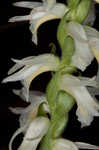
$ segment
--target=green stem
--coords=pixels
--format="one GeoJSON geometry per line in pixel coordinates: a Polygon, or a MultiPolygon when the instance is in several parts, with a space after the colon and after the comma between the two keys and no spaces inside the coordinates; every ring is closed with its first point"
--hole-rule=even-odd
{"type": "MultiPolygon", "coordinates": [[[[62,50],[62,57],[63,59],[62,60],[64,64],[64,60],[67,59],[65,63],[65,65],[69,65],[74,50],[74,44],[72,38],[68,37],[67,31],[68,23],[71,21],[75,21],[79,23],[82,23],[85,19],[87,16],[91,6],[91,0],[80,0],[79,5],[76,5],[74,9],[74,7],[72,8],[70,8],[69,12],[67,12],[61,20],[58,28],[57,34],[57,38],[59,43],[62,50]]],[[[70,1],[68,0],[68,3],[76,2],[74,3],[78,4],[78,1],[76,0],[70,1]]]]}
{"type": "Polygon", "coordinates": [[[69,65],[71,64],[71,59],[73,55],[75,50],[74,47],[74,40],[71,38],[73,37],[67,36],[66,37],[64,40],[66,42],[64,42],[62,50],[63,50],[62,53],[62,59],[61,63],[68,66],[69,65]]]}
{"type": "Polygon", "coordinates": [[[68,22],[73,21],[77,21],[78,23],[82,23],[88,14],[91,3],[91,0],[68,0],[68,5],[70,6],[70,10],[65,15],[62,19],[59,25],[58,29],[57,36],[60,46],[62,50],[62,56],[60,68],[58,72],[56,73],[55,73],[50,82],[48,85],[46,93],[47,93],[47,98],[51,113],[50,116],[51,117],[50,126],[48,131],[46,135],[43,139],[40,148],[40,150],[52,150],[53,146],[53,142],[52,142],[55,138],[59,138],[63,132],[65,127],[67,126],[68,120],[68,116],[69,112],[72,108],[75,102],[72,96],[71,96],[64,91],[60,91],[61,80],[62,78],[62,74],[64,70],[62,70],[61,65],[64,69],[65,67],[65,74],[67,73],[71,73],[75,71],[75,68],[71,66],[71,59],[75,49],[74,48],[74,42],[72,38],[67,34],[66,29],[68,26],[68,22]],[[70,70],[68,69],[69,67],[70,69],[70,70]]]}
{"type": "Polygon", "coordinates": [[[50,106],[52,107],[52,103],[54,105],[52,110],[51,113],[51,121],[49,129],[46,136],[43,139],[41,145],[40,150],[52,150],[53,144],[52,140],[53,141],[56,138],[60,137],[62,133],[63,132],[65,127],[67,126],[68,120],[68,114],[69,112],[72,108],[75,102],[73,98],[68,94],[64,91],[59,91],[59,89],[57,86],[56,89],[57,93],[55,97],[53,93],[56,91],[54,89],[54,91],[52,90],[56,87],[54,86],[56,79],[57,81],[59,80],[60,82],[60,76],[59,74],[61,73],[56,73],[56,74],[53,78],[49,84],[48,89],[49,89],[48,92],[48,101],[50,106]],[[51,92],[53,96],[51,96],[50,98],[51,92]],[[52,89],[51,87],[52,85],[52,89]]]}
{"type": "Polygon", "coordinates": [[[52,136],[53,138],[57,138],[61,136],[62,132],[63,132],[65,127],[67,126],[68,120],[68,114],[70,110],[71,110],[73,106],[75,101],[74,101],[73,97],[72,97],[64,91],[59,91],[55,100],[56,104],[55,105],[55,109],[53,115],[51,117],[51,122],[52,136]]]}

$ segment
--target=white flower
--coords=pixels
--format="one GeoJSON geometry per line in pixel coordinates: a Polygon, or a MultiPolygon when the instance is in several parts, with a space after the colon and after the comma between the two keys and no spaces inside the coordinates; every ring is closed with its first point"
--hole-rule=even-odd
{"type": "Polygon", "coordinates": [[[95,81],[92,80],[94,79],[84,78],[78,78],[74,76],[70,75],[65,75],[62,77],[61,84],[61,89],[66,91],[74,97],[78,107],[76,113],[76,114],[78,117],[78,119],[81,123],[82,127],[90,125],[92,121],[94,116],[99,116],[99,104],[96,100],[92,98],[87,89],[86,86],[91,86],[95,87],[99,86],[99,84],[95,81]]]}
{"type": "Polygon", "coordinates": [[[97,60],[99,63],[99,43],[98,45],[99,41],[99,32],[93,28],[92,28],[88,26],[83,26],[80,24],[76,22],[70,22],[68,25],[67,31],[70,36],[74,39],[75,45],[75,52],[73,56],[72,57],[72,64],[83,71],[84,71],[89,64],[91,64],[92,61],[95,56],[97,60]]]}
{"type": "MultiPolygon", "coordinates": [[[[49,127],[50,122],[48,118],[42,117],[38,117],[32,121],[27,129],[25,133],[24,138],[21,144],[18,149],[19,150],[28,150],[26,149],[31,150],[36,150],[37,147],[42,138],[46,133],[49,127]]],[[[11,139],[9,145],[9,150],[12,150],[12,145],[13,141],[17,135],[24,131],[24,129],[20,128],[14,133],[14,134],[11,139]]]]}
{"type": "Polygon", "coordinates": [[[24,2],[26,1],[18,2],[14,3],[15,6],[22,7],[26,7],[32,9],[31,13],[29,15],[23,16],[17,16],[13,17],[9,20],[10,22],[21,21],[29,20],[31,25],[30,24],[30,29],[33,34],[32,40],[36,45],[37,43],[37,30],[41,24],[49,20],[61,18],[68,10],[68,8],[66,7],[67,6],[61,3],[56,3],[56,0],[42,0],[42,4],[41,2],[24,2]]]}
{"type": "Polygon", "coordinates": [[[99,148],[98,146],[93,145],[81,142],[73,142],[69,140],[60,138],[61,139],[59,139],[54,140],[53,144],[54,142],[53,146],[53,150],[62,150],[60,149],[65,150],[72,150],[85,149],[94,149],[98,150],[99,148]]]}
{"type": "MultiPolygon", "coordinates": [[[[18,114],[21,116],[19,117],[20,127],[26,126],[24,125],[29,124],[30,124],[30,121],[31,123],[36,116],[37,116],[38,112],[38,111],[40,104],[44,104],[42,106],[44,110],[46,113],[50,113],[50,112],[47,100],[46,99],[45,94],[41,92],[37,91],[29,91],[29,104],[30,102],[29,106],[28,106],[25,108],[20,107],[14,108],[10,108],[11,111],[16,114],[18,114]]],[[[23,90],[13,90],[14,93],[22,98],[22,100],[26,99],[24,91],[24,88],[21,89],[23,90]]]]}
{"type": "Polygon", "coordinates": [[[45,54],[41,55],[32,57],[28,57],[24,59],[20,60],[14,60],[12,61],[16,62],[16,66],[15,64],[9,71],[8,74],[12,74],[6,78],[2,81],[3,83],[17,81],[22,81],[20,82],[24,85],[24,89],[26,94],[26,100],[28,101],[29,90],[30,84],[35,77],[44,72],[51,71],[56,71],[59,64],[59,58],[51,54],[45,54]],[[11,73],[15,73],[13,74],[11,73]]]}

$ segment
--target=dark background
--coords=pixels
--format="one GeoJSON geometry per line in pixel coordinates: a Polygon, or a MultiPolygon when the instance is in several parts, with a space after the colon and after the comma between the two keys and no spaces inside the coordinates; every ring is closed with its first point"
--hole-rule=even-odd
{"type": "MultiPolygon", "coordinates": [[[[11,58],[15,58],[18,59],[26,57],[32,55],[36,55],[44,53],[49,53],[51,49],[49,45],[52,41],[55,45],[56,43],[57,51],[58,55],[60,55],[60,51],[59,46],[57,42],[56,35],[57,28],[59,21],[60,20],[52,21],[48,22],[41,25],[38,31],[38,46],[36,46],[32,43],[31,38],[31,34],[29,30],[29,22],[12,23],[8,23],[8,19],[13,16],[20,15],[24,15],[29,14],[30,10],[28,9],[14,7],[13,8],[12,3],[16,1],[13,0],[1,0],[0,3],[0,80],[1,82],[3,78],[7,76],[7,72],[9,68],[13,65],[11,58]]],[[[11,113],[8,108],[11,107],[22,106],[26,106],[28,105],[19,98],[12,93],[12,89],[17,88],[21,88],[21,84],[18,82],[16,83],[0,84],[0,150],[4,150],[8,149],[8,143],[13,133],[18,127],[18,117],[20,116],[17,116],[11,113]]],[[[93,123],[89,127],[81,128],[80,129],[80,124],[77,120],[75,113],[76,109],[76,105],[73,110],[70,113],[70,119],[69,124],[66,131],[64,132],[63,136],[67,138],[75,141],[79,141],[88,142],[94,144],[99,145],[98,138],[99,140],[99,118],[95,118],[93,123]]],[[[31,89],[36,90],[45,91],[46,87],[47,84],[51,77],[51,73],[44,73],[38,77],[32,82],[31,89]]],[[[93,76],[97,71],[97,65],[95,59],[92,64],[84,73],[84,75],[89,76],[93,76]]],[[[95,26],[99,31],[98,23],[99,13],[98,11],[99,7],[97,4],[96,9],[96,19],[94,27],[95,26]]]]}

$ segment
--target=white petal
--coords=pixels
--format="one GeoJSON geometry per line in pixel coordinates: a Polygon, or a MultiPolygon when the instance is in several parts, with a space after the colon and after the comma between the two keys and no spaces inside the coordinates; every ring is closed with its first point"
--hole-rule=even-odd
{"type": "MultiPolygon", "coordinates": [[[[40,102],[46,102],[47,104],[47,101],[44,93],[39,91],[29,91],[29,102],[34,104],[40,102]]],[[[18,97],[19,95],[22,100],[26,100],[26,99],[25,95],[26,97],[25,92],[23,87],[21,90],[14,90],[16,89],[13,90],[14,94],[18,95],[18,97]]]]}
{"type": "Polygon", "coordinates": [[[25,65],[25,61],[29,61],[33,59],[35,56],[30,56],[25,58],[24,58],[21,60],[12,59],[12,61],[16,63],[8,72],[8,76],[9,75],[13,73],[19,69],[23,66],[25,65]]]}
{"type": "Polygon", "coordinates": [[[36,31],[32,36],[32,42],[36,43],[34,44],[37,45],[38,44],[37,33],[36,31]]]}
{"type": "Polygon", "coordinates": [[[20,1],[22,2],[17,2],[13,4],[15,6],[28,8],[32,9],[43,5],[42,4],[41,2],[32,2],[24,1],[20,1]]]}
{"type": "MultiPolygon", "coordinates": [[[[19,90],[13,89],[13,93],[18,96],[21,96],[19,97],[23,100],[26,100],[24,87],[22,88],[20,89],[22,90],[19,90]]],[[[29,92],[29,94],[30,94],[30,93],[29,92]]]]}
{"type": "Polygon", "coordinates": [[[92,145],[87,143],[79,142],[74,142],[79,149],[91,149],[98,150],[99,148],[99,146],[92,145]]]}
{"type": "Polygon", "coordinates": [[[30,20],[31,16],[29,15],[25,15],[27,16],[16,16],[9,19],[9,22],[13,22],[22,21],[26,21],[30,20]]]}
{"type": "Polygon", "coordinates": [[[90,48],[87,41],[88,41],[87,36],[84,30],[83,26],[75,22],[70,22],[67,29],[68,34],[73,37],[75,44],[75,52],[73,56],[72,57],[72,64],[83,71],[85,70],[87,66],[91,63],[94,57],[91,51],[90,52],[90,48]]]}
{"type": "Polygon", "coordinates": [[[78,77],[80,80],[82,86],[89,86],[98,88],[99,86],[99,82],[96,81],[96,76],[95,76],[91,78],[83,77],[78,77]]]}
{"type": "Polygon", "coordinates": [[[60,18],[68,11],[68,9],[65,5],[60,3],[53,5],[52,6],[53,1],[51,2],[50,0],[47,4],[47,1],[44,1],[45,5],[44,3],[44,7],[40,7],[32,11],[31,12],[31,20],[30,31],[33,33],[32,40],[37,46],[37,31],[40,25],[47,21],[60,18]]]}
{"type": "Polygon", "coordinates": [[[80,88],[76,88],[72,90],[73,94],[73,95],[75,98],[77,102],[78,108],[76,114],[78,116],[78,120],[81,122],[82,126],[82,127],[87,126],[89,126],[93,120],[94,115],[95,116],[99,116],[99,111],[98,113],[99,109],[99,104],[95,101],[96,100],[92,98],[91,95],[90,95],[85,87],[78,87],[80,88]]]}
{"type": "Polygon", "coordinates": [[[29,56],[31,57],[27,57],[20,60],[16,59],[13,59],[12,57],[12,61],[17,64],[22,65],[26,65],[30,63],[31,61],[32,63],[32,60],[37,56],[29,56]]]}
{"type": "Polygon", "coordinates": [[[96,79],[96,76],[92,78],[84,77],[78,77],[78,78],[72,75],[65,75],[67,76],[63,76],[63,80],[66,81],[62,83],[63,88],[64,87],[67,85],[69,87],[75,87],[76,86],[77,87],[82,86],[86,86],[99,87],[99,82],[98,82],[94,79],[96,79]]]}
{"type": "Polygon", "coordinates": [[[86,88],[82,85],[81,81],[76,77],[67,75],[65,75],[62,80],[61,83],[61,89],[63,89],[70,93],[75,99],[77,103],[78,107],[76,114],[78,116],[78,120],[81,122],[82,126],[83,128],[83,126],[87,126],[90,125],[91,121],[92,122],[94,116],[99,116],[99,105],[91,96],[88,92],[86,88]]]}
{"type": "Polygon", "coordinates": [[[93,38],[99,38],[99,32],[95,29],[91,27],[87,26],[84,26],[84,29],[87,35],[88,39],[93,38]]]}
{"type": "Polygon", "coordinates": [[[3,83],[15,81],[19,81],[25,79],[31,72],[31,71],[35,72],[34,71],[39,68],[39,66],[34,66],[30,68],[29,67],[25,67],[19,71],[15,73],[14,74],[9,76],[2,81],[3,83]]]}
{"type": "Polygon", "coordinates": [[[54,150],[78,150],[77,146],[72,142],[68,140],[60,138],[61,139],[54,140],[53,149],[54,150]]]}
{"type": "Polygon", "coordinates": [[[37,146],[42,138],[46,133],[49,127],[49,120],[47,118],[41,117],[39,117],[34,120],[33,121],[30,125],[29,128],[28,128],[25,136],[22,143],[18,149],[19,150],[27,150],[27,149],[31,150],[35,150],[37,147],[37,146]]]}
{"type": "Polygon", "coordinates": [[[50,9],[56,4],[56,0],[42,0],[44,4],[45,7],[50,9]]]}
{"type": "Polygon", "coordinates": [[[8,71],[8,75],[9,75],[22,68],[24,66],[22,65],[16,64],[8,71]]]}
{"type": "Polygon", "coordinates": [[[96,38],[91,38],[89,42],[90,46],[90,48],[98,63],[99,63],[99,37],[98,39],[96,38]]]}
{"type": "Polygon", "coordinates": [[[84,28],[88,37],[89,41],[90,48],[93,54],[96,58],[99,63],[99,33],[96,29],[86,26],[84,28]]]}
{"type": "Polygon", "coordinates": [[[31,57],[29,60],[27,57],[21,60],[18,60],[14,59],[15,62],[21,65],[30,65],[43,63],[44,64],[46,62],[51,63],[51,61],[55,61],[55,58],[57,62],[58,61],[58,57],[53,56],[55,55],[49,54],[43,54],[41,55],[35,56],[31,56],[31,57]]]}
{"type": "Polygon", "coordinates": [[[78,148],[81,149],[94,149],[98,150],[99,148],[99,146],[92,145],[87,143],[79,142],[73,142],[69,140],[60,138],[61,139],[54,140],[53,145],[53,150],[61,150],[59,149],[66,150],[78,150],[78,148]]]}
{"type": "Polygon", "coordinates": [[[10,107],[9,106],[10,111],[15,114],[21,114],[25,112],[25,108],[19,107],[14,108],[10,107]]]}
{"type": "Polygon", "coordinates": [[[54,14],[60,18],[62,18],[64,15],[69,9],[70,8],[66,7],[66,5],[59,3],[58,3],[51,9],[50,13],[54,14]]]}
{"type": "Polygon", "coordinates": [[[35,12],[34,14],[34,10],[32,14],[31,12],[31,23],[35,21],[33,20],[35,20],[39,19],[45,16],[46,14],[47,13],[43,11],[39,12],[35,12]]]}
{"type": "Polygon", "coordinates": [[[17,136],[21,133],[25,131],[28,126],[28,124],[24,124],[26,125],[22,127],[18,129],[17,129],[11,138],[10,142],[9,143],[9,150],[12,150],[12,144],[14,140],[16,137],[17,136]]]}
{"type": "MultiPolygon", "coordinates": [[[[42,105],[44,105],[44,109],[48,114],[50,111],[47,105],[48,102],[47,101],[44,93],[37,91],[30,91],[29,94],[29,99],[30,105],[28,107],[22,108],[16,107],[18,108],[10,108],[10,109],[12,112],[17,114],[21,114],[20,121],[19,119],[20,123],[20,126],[24,126],[27,122],[31,122],[34,118],[38,111],[38,107],[39,107],[41,103],[45,103],[42,105]]],[[[26,97],[24,96],[23,89],[22,87],[22,90],[15,90],[14,92],[20,96],[22,98],[24,98],[25,97],[25,99],[26,101],[26,97]]]]}
{"type": "Polygon", "coordinates": [[[33,33],[32,40],[37,46],[37,31],[41,24],[44,24],[42,23],[46,22],[50,20],[57,19],[60,18],[54,14],[47,13],[43,14],[42,12],[42,16],[39,15],[37,20],[37,16],[38,12],[35,16],[33,15],[32,14],[33,22],[31,19],[30,31],[33,33]],[[33,18],[36,17],[35,19],[33,18]]]}
{"type": "Polygon", "coordinates": [[[43,107],[43,109],[45,112],[50,114],[50,109],[48,104],[47,103],[45,104],[44,102],[43,107]]]}
{"type": "Polygon", "coordinates": [[[77,102],[78,108],[76,114],[78,116],[78,120],[81,122],[82,126],[82,127],[87,126],[89,126],[93,120],[94,115],[95,116],[99,116],[99,111],[98,113],[99,109],[99,104],[93,100],[93,99],[85,88],[81,87],[83,88],[76,89],[72,92],[75,94],[73,94],[77,102]]]}
{"type": "Polygon", "coordinates": [[[96,29],[86,26],[84,28],[88,37],[89,41],[88,42],[90,46],[90,48],[93,54],[96,58],[99,63],[99,33],[96,29]]]}
{"type": "MultiPolygon", "coordinates": [[[[56,70],[57,66],[59,65],[59,61],[58,57],[53,56],[55,55],[47,54],[43,54],[45,55],[40,55],[34,58],[31,62],[31,64],[29,60],[30,66],[29,64],[24,67],[24,68],[12,75],[6,78],[2,81],[3,83],[15,81],[22,80],[26,80],[30,79],[30,77],[34,76],[34,77],[43,72],[49,71],[53,71],[56,70]]],[[[26,82],[25,84],[27,84],[26,82]]]]}

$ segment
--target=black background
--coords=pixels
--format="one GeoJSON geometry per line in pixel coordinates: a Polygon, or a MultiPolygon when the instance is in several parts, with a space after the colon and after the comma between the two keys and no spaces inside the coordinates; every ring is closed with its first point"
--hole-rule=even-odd
{"type": "MultiPolygon", "coordinates": [[[[58,55],[60,55],[60,51],[59,46],[57,42],[56,35],[57,28],[59,21],[60,20],[52,21],[48,22],[41,25],[38,31],[38,46],[36,46],[32,43],[31,38],[31,34],[29,30],[29,22],[12,23],[8,23],[8,19],[13,16],[20,15],[24,15],[29,14],[30,10],[28,9],[14,7],[13,8],[12,3],[16,1],[13,0],[1,0],[0,3],[0,80],[1,82],[3,78],[7,76],[7,72],[9,68],[13,65],[11,58],[15,58],[18,59],[26,57],[32,55],[36,55],[45,53],[49,53],[51,49],[48,45],[52,42],[56,44],[57,50],[58,55]]],[[[3,150],[8,149],[8,143],[13,133],[18,127],[18,116],[15,115],[10,112],[8,108],[11,107],[22,106],[26,106],[28,105],[24,102],[18,97],[13,94],[12,91],[13,88],[21,88],[21,84],[18,82],[16,83],[0,84],[0,149],[3,150]]],[[[67,129],[64,133],[63,136],[74,141],[79,141],[88,142],[94,144],[99,145],[98,138],[99,140],[99,118],[95,118],[93,123],[89,127],[81,128],[80,129],[80,124],[77,120],[75,113],[76,109],[76,105],[70,113],[70,120],[67,129]]],[[[46,87],[47,84],[51,77],[51,73],[44,73],[38,77],[32,82],[31,89],[36,90],[45,91],[46,87]]],[[[95,59],[93,63],[84,73],[84,75],[92,77],[97,71],[97,65],[95,59]]],[[[98,11],[99,7],[97,4],[96,9],[96,19],[94,27],[95,26],[99,31],[98,22],[99,15],[98,11]]],[[[15,146],[14,149],[16,149],[15,146]]]]}

